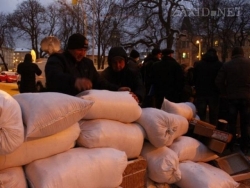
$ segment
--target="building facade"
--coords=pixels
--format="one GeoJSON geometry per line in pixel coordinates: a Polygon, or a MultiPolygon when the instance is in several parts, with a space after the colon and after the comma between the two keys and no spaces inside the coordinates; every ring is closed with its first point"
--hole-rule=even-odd
{"type": "MultiPolygon", "coordinates": [[[[12,70],[14,68],[13,59],[14,50],[12,48],[2,47],[1,50],[2,50],[1,54],[3,55],[5,63],[7,64],[9,70],[12,70]]],[[[5,69],[5,67],[2,59],[0,57],[0,71],[4,71],[5,69]]]]}

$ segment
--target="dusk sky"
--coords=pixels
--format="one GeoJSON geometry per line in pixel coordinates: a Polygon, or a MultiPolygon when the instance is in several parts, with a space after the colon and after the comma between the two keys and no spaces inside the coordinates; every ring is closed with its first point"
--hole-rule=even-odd
{"type": "MultiPolygon", "coordinates": [[[[16,9],[18,4],[22,3],[22,2],[26,0],[0,0],[1,3],[0,8],[0,13],[5,13],[3,14],[11,13],[16,9]]],[[[21,40],[17,40],[16,44],[16,48],[29,48],[30,44],[25,41],[21,40]]],[[[37,0],[43,5],[47,5],[57,0],[37,0]]]]}
{"type": "MultiPolygon", "coordinates": [[[[9,13],[13,12],[16,9],[17,5],[26,0],[0,0],[1,4],[0,8],[0,12],[9,13]]],[[[54,2],[52,1],[57,1],[55,0],[37,0],[41,2],[41,4],[45,5],[54,2]]]]}

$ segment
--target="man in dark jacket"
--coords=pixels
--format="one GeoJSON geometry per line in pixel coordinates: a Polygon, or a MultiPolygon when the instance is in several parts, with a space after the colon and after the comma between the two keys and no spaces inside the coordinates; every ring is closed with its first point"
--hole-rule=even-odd
{"type": "Polygon", "coordinates": [[[144,107],[154,107],[155,105],[155,99],[153,95],[153,93],[150,93],[150,89],[152,85],[152,67],[154,63],[160,61],[162,56],[162,51],[158,48],[154,48],[150,54],[144,59],[144,63],[142,64],[141,71],[143,81],[143,85],[144,83],[146,93],[145,94],[145,98],[142,105],[144,107]]]}
{"type": "Polygon", "coordinates": [[[67,50],[62,53],[55,53],[50,56],[45,67],[46,81],[46,86],[48,91],[65,93],[71,95],[76,95],[82,91],[90,89],[105,89],[113,91],[117,91],[119,89],[118,86],[111,84],[101,77],[94,66],[93,61],[85,57],[88,47],[88,42],[86,38],[81,34],[77,33],[70,36],[67,45],[67,50]]]}
{"type": "Polygon", "coordinates": [[[241,136],[240,147],[243,152],[248,153],[249,135],[248,129],[250,125],[250,65],[250,60],[244,57],[244,50],[240,47],[235,47],[232,51],[232,59],[228,62],[223,65],[216,78],[216,84],[220,90],[221,94],[227,97],[229,109],[228,122],[229,131],[233,134],[233,138],[232,143],[234,143],[236,135],[237,116],[239,112],[240,120],[240,126],[241,136]]]}
{"type": "Polygon", "coordinates": [[[136,73],[141,74],[140,71],[140,65],[138,61],[139,61],[140,57],[140,55],[138,51],[133,49],[130,53],[129,57],[128,58],[128,63],[127,63],[129,68],[133,71],[138,72],[136,73]]]}
{"type": "Polygon", "coordinates": [[[122,47],[112,47],[109,52],[108,57],[108,65],[109,65],[101,74],[103,77],[111,83],[116,85],[120,87],[126,87],[130,89],[130,91],[134,93],[137,97],[140,103],[143,101],[144,97],[145,90],[142,82],[141,75],[134,71],[129,68],[127,63],[128,59],[127,55],[125,51],[122,47]]]}
{"type": "Polygon", "coordinates": [[[219,104],[219,91],[216,85],[215,84],[215,79],[222,65],[222,64],[218,59],[217,53],[215,49],[211,48],[207,50],[207,51],[203,56],[201,61],[197,63],[194,67],[194,84],[196,92],[195,101],[195,105],[197,109],[197,113],[199,116],[201,120],[206,121],[206,120],[207,106],[209,110],[209,123],[214,124],[212,125],[217,125],[218,116],[219,104]]]}
{"type": "Polygon", "coordinates": [[[152,67],[152,81],[155,99],[156,101],[156,108],[160,109],[165,98],[170,101],[173,102],[177,102],[175,103],[181,102],[181,95],[183,90],[184,84],[184,75],[182,69],[180,65],[172,56],[174,52],[173,50],[169,49],[165,49],[161,51],[163,56],[161,60],[162,61],[157,62],[156,61],[152,67]]]}
{"type": "Polygon", "coordinates": [[[24,60],[24,62],[19,64],[17,68],[17,73],[21,75],[20,88],[20,93],[29,92],[36,92],[36,75],[38,75],[38,76],[42,74],[42,72],[36,63],[32,63],[32,55],[30,54],[26,54],[24,60]]]}

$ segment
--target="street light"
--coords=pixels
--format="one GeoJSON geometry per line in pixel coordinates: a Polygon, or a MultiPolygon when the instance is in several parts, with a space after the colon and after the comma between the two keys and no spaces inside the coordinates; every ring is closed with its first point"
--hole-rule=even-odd
{"type": "Polygon", "coordinates": [[[197,40],[196,43],[196,45],[197,43],[199,48],[198,55],[199,60],[201,60],[201,44],[202,40],[197,40]]]}

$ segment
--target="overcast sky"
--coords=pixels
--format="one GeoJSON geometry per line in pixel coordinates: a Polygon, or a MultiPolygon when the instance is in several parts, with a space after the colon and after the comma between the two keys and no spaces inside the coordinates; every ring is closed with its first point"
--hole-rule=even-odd
{"type": "MultiPolygon", "coordinates": [[[[0,12],[9,13],[11,13],[16,9],[17,5],[26,0],[0,0],[1,3],[0,8],[0,12]]],[[[55,0],[37,0],[43,5],[45,5],[54,2],[52,1],[57,1],[55,0]]]]}
{"type": "MultiPolygon", "coordinates": [[[[6,14],[9,13],[11,13],[18,7],[16,6],[26,0],[0,0],[1,3],[0,8],[0,12],[2,12],[6,14]]],[[[30,44],[28,42],[21,40],[17,40],[16,43],[16,48],[29,48],[30,44]]],[[[37,0],[43,5],[47,5],[57,0],[37,0]]]]}

